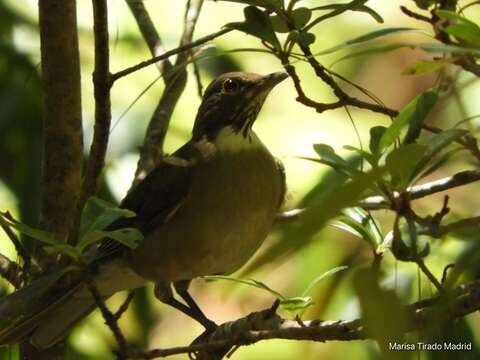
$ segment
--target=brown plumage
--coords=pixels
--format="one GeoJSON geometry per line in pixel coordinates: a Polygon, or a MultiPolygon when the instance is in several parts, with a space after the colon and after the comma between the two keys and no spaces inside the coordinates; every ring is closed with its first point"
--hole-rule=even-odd
{"type": "MultiPolygon", "coordinates": [[[[95,281],[103,297],[107,298],[118,291],[142,286],[148,281],[155,281],[157,297],[200,321],[207,328],[214,325],[203,314],[186,292],[189,280],[199,276],[231,273],[243,265],[261,245],[271,228],[285,192],[283,169],[251,129],[254,122],[270,90],[287,76],[283,72],[264,76],[247,73],[227,73],[214,80],[206,90],[196,118],[191,140],[171,156],[166,158],[135,188],[127,195],[121,205],[136,212],[135,218],[123,219],[112,225],[110,229],[134,226],[141,230],[145,237],[137,249],[129,250],[113,240],[107,240],[97,249],[92,251],[90,266],[96,275],[95,281]],[[188,305],[181,303],[174,299],[170,287],[172,283],[188,305]]],[[[34,345],[43,348],[51,346],[68,334],[68,331],[96,307],[91,295],[81,281],[64,292],[54,290],[55,295],[35,305],[26,317],[17,317],[9,306],[16,301],[6,300],[0,301],[0,316],[9,316],[9,326],[0,325],[0,343],[10,343],[29,338],[34,345]]],[[[34,282],[14,295],[15,299],[34,296],[39,291],[34,282]]]]}

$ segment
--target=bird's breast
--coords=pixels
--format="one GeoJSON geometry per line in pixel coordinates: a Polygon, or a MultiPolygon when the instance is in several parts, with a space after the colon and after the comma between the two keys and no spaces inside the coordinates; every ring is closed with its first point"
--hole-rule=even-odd
{"type": "Polygon", "coordinates": [[[281,201],[283,181],[274,158],[264,146],[260,145],[234,149],[217,145],[218,151],[207,161],[198,163],[193,170],[191,187],[182,205],[169,221],[151,233],[134,253],[134,266],[141,275],[156,281],[173,281],[192,278],[203,275],[233,272],[246,262],[260,246],[270,230],[281,201]],[[162,246],[147,245],[160,242],[162,246]],[[142,259],[136,265],[135,258],[142,259]]]}

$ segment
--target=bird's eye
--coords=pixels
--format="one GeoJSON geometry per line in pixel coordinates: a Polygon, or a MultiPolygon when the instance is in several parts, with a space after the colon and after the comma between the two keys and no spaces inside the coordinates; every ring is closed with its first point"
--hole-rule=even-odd
{"type": "Polygon", "coordinates": [[[233,93],[239,90],[240,86],[240,85],[238,81],[233,79],[228,79],[223,82],[222,89],[224,93],[233,93]]]}

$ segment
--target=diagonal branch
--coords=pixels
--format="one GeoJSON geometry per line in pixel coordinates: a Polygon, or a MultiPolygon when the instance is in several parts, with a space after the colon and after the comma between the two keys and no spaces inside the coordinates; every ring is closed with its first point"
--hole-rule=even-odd
{"type": "MultiPolygon", "coordinates": [[[[414,200],[457,187],[469,184],[480,180],[480,170],[465,170],[450,176],[427,183],[411,187],[407,191],[403,196],[407,195],[410,200],[414,200]]],[[[392,205],[390,201],[382,196],[371,196],[360,201],[359,206],[367,210],[373,210],[390,209],[392,205]]],[[[277,215],[276,221],[281,222],[294,220],[301,216],[304,211],[308,209],[291,209],[277,215]]],[[[394,200],[399,199],[403,195],[399,193],[394,193],[394,200]]]]}
{"type": "MultiPolygon", "coordinates": [[[[163,63],[164,70],[162,74],[164,78],[165,85],[165,89],[156,108],[153,113],[146,132],[143,144],[140,149],[140,157],[138,162],[133,187],[139,182],[156,166],[163,156],[163,145],[169,125],[172,114],[179,99],[185,88],[187,80],[187,74],[186,67],[191,48],[184,51],[179,52],[173,67],[167,57],[163,63]]],[[[133,1],[128,1],[140,29],[153,55],[159,50],[155,47],[162,42],[153,25],[144,6],[137,3],[132,7],[133,1]]],[[[197,21],[203,4],[203,0],[192,0],[187,3],[185,14],[184,30],[180,41],[179,48],[190,44],[197,21]]]]}

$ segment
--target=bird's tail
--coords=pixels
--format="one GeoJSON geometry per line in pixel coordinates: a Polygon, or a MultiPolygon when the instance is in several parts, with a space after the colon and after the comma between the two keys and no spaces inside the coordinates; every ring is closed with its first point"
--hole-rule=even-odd
{"type": "Polygon", "coordinates": [[[95,303],[86,286],[81,282],[61,291],[55,291],[54,285],[61,275],[55,274],[48,274],[37,279],[27,286],[0,300],[0,346],[17,343],[28,339],[35,346],[39,348],[47,348],[64,338],[75,325],[95,309],[95,303]]]}

